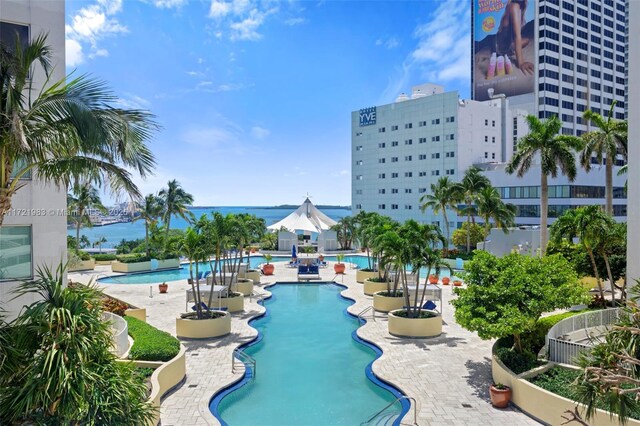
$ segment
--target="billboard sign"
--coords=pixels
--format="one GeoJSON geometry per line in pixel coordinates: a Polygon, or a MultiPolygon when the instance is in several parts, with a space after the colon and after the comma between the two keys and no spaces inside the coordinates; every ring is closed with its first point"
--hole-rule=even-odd
{"type": "Polygon", "coordinates": [[[474,53],[473,62],[474,100],[481,101],[489,99],[488,89],[494,89],[494,94],[504,94],[509,97],[521,95],[534,92],[536,67],[535,48],[535,0],[473,0],[474,14],[474,53]]]}
{"type": "Polygon", "coordinates": [[[359,123],[360,127],[372,125],[376,124],[376,107],[368,107],[370,108],[360,109],[359,112],[359,123]]]}

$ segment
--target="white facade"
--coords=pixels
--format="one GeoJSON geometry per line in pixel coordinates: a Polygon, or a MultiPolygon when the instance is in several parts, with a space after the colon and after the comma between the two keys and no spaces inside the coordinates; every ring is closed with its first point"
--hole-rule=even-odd
{"type": "MultiPolygon", "coordinates": [[[[640,279],[640,263],[638,259],[640,251],[640,166],[640,147],[639,143],[640,139],[640,82],[638,78],[629,79],[628,86],[628,106],[629,140],[634,142],[629,143],[629,162],[633,166],[629,168],[628,179],[628,202],[627,275],[629,284],[634,284],[636,279],[640,279]]],[[[629,30],[628,75],[640,76],[640,1],[629,0],[629,30]]]]}
{"type": "MultiPolygon", "coordinates": [[[[430,185],[436,183],[440,177],[447,176],[456,183],[470,165],[503,162],[513,154],[513,139],[521,137],[526,129],[524,111],[510,111],[506,102],[496,99],[484,102],[460,100],[457,92],[445,92],[441,85],[426,84],[413,87],[411,98],[401,94],[394,103],[352,112],[352,203],[353,215],[362,210],[370,212],[374,211],[400,221],[412,218],[425,223],[442,223],[442,214],[434,215],[432,211],[420,212],[420,197],[430,192],[430,185]]],[[[453,211],[447,213],[452,229],[457,226],[458,219],[453,211]]]]}
{"type": "MultiPolygon", "coordinates": [[[[21,279],[33,277],[38,267],[47,266],[54,268],[62,261],[66,261],[66,219],[63,213],[66,206],[66,190],[34,180],[28,179],[12,199],[12,210],[8,212],[0,229],[0,277],[5,276],[0,281],[0,305],[6,312],[8,318],[14,317],[24,305],[34,301],[26,298],[11,300],[14,296],[12,292],[19,282],[9,279],[17,274],[21,279]]],[[[47,44],[53,49],[53,67],[51,83],[64,78],[65,68],[65,37],[64,22],[65,4],[63,0],[1,0],[0,23],[8,28],[10,24],[28,28],[28,34],[32,38],[44,33],[48,33],[47,44]]],[[[37,95],[45,80],[44,74],[40,68],[36,66],[33,78],[33,97],[37,95]]]]}

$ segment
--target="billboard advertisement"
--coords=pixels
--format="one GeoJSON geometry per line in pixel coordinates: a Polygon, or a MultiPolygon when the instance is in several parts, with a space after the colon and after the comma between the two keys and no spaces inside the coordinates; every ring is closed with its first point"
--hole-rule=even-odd
{"type": "Polygon", "coordinates": [[[488,89],[493,88],[495,94],[504,94],[508,97],[521,95],[534,92],[536,67],[535,48],[535,0],[473,0],[474,14],[474,32],[473,36],[474,48],[473,67],[474,79],[474,100],[481,101],[489,99],[488,89]]]}

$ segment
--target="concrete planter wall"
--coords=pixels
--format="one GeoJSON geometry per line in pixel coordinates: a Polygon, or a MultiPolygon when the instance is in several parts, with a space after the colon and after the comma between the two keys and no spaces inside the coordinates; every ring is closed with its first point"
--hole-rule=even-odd
{"type": "Polygon", "coordinates": [[[422,338],[439,336],[442,332],[442,316],[439,314],[431,318],[402,318],[393,314],[398,310],[389,312],[388,319],[388,329],[390,334],[401,337],[422,338]]]}
{"type": "Polygon", "coordinates": [[[164,363],[154,371],[151,377],[151,382],[152,388],[149,400],[157,410],[153,420],[150,422],[150,426],[158,425],[160,421],[160,404],[162,396],[166,394],[171,389],[183,380],[186,374],[185,347],[181,345],[181,350],[174,358],[164,363]]]}
{"type": "Polygon", "coordinates": [[[372,278],[377,278],[379,274],[378,273],[377,271],[369,271],[357,270],[356,273],[356,280],[358,283],[362,283],[366,280],[372,278]]]}
{"type": "Polygon", "coordinates": [[[379,291],[382,291],[387,290],[387,283],[385,282],[374,282],[369,280],[371,279],[365,279],[364,282],[363,290],[365,295],[369,295],[370,296],[379,291]]]}
{"type": "Polygon", "coordinates": [[[108,260],[97,261],[97,260],[95,261],[96,265],[110,265],[115,261],[111,260],[106,261],[108,260]]]}
{"type": "Polygon", "coordinates": [[[146,308],[135,308],[133,309],[129,309],[125,310],[125,316],[128,316],[133,317],[144,322],[146,322],[146,308]]]}
{"type": "Polygon", "coordinates": [[[381,295],[382,292],[386,292],[386,288],[384,291],[373,293],[373,306],[376,311],[386,313],[395,310],[403,308],[405,300],[404,297],[389,297],[381,295]]]}
{"type": "Polygon", "coordinates": [[[242,275],[241,273],[239,277],[253,280],[254,285],[255,284],[259,284],[260,282],[260,271],[256,270],[250,270],[242,275]]]}
{"type": "MultiPolygon", "coordinates": [[[[240,291],[241,295],[227,298],[221,298],[221,307],[227,308],[229,312],[239,312],[244,310],[244,295],[240,291]]],[[[216,299],[213,303],[213,308],[217,307],[218,300],[216,299]]]]}
{"type": "Polygon", "coordinates": [[[91,260],[81,261],[79,262],[73,266],[68,267],[68,272],[81,271],[88,270],[92,270],[94,269],[96,265],[96,261],[93,259],[89,259],[91,260]]]}
{"type": "MultiPolygon", "coordinates": [[[[146,272],[151,271],[151,261],[128,263],[123,263],[116,260],[111,263],[113,273],[114,272],[130,273],[141,272],[146,272]]],[[[180,264],[179,259],[167,259],[163,260],[158,260],[158,270],[163,269],[170,269],[179,268],[180,264]]]]}
{"type": "Polygon", "coordinates": [[[246,296],[250,295],[253,291],[253,287],[254,283],[253,280],[244,278],[239,278],[237,282],[231,285],[231,290],[237,292],[243,293],[246,296]]]}
{"type": "Polygon", "coordinates": [[[195,319],[188,319],[176,318],[176,334],[178,337],[189,338],[210,338],[222,336],[230,333],[231,329],[231,316],[228,312],[224,312],[224,316],[219,318],[197,320],[195,319]]]}
{"type": "MultiPolygon", "coordinates": [[[[566,421],[562,416],[566,416],[566,410],[574,410],[577,405],[580,413],[584,413],[584,406],[568,399],[547,391],[533,384],[526,379],[531,378],[543,373],[555,365],[550,363],[538,369],[516,375],[495,356],[495,344],[492,359],[492,375],[495,383],[502,383],[512,388],[512,397],[511,402],[527,414],[547,424],[558,425],[566,421]]],[[[606,411],[598,409],[593,418],[588,421],[591,426],[613,426],[621,424],[617,415],[612,416],[606,411]]],[[[629,418],[628,425],[640,426],[640,421],[629,418]]]]}

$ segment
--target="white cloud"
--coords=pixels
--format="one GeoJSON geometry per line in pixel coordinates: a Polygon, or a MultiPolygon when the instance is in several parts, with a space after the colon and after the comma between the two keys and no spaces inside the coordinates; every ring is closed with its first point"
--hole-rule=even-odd
{"type": "Polygon", "coordinates": [[[83,62],[84,59],[82,50],[82,46],[76,41],[71,39],[67,39],[65,43],[66,65],[71,67],[75,67],[83,62]]]}
{"type": "Polygon", "coordinates": [[[98,42],[104,38],[110,36],[129,32],[127,28],[119,23],[117,19],[113,16],[122,10],[122,0],[97,0],[97,2],[80,9],[75,15],[70,18],[70,22],[65,27],[67,49],[71,49],[71,54],[67,54],[67,66],[75,66],[83,61],[85,55],[82,48],[87,45],[90,47],[89,58],[94,58],[98,56],[108,56],[108,50],[98,47],[98,42]]]}
{"type": "Polygon", "coordinates": [[[186,74],[193,77],[202,77],[205,75],[201,72],[197,71],[187,71],[186,74]]]}
{"type": "Polygon", "coordinates": [[[188,2],[186,1],[188,0],[152,0],[152,4],[156,7],[161,8],[165,8],[169,9],[174,8],[179,8],[188,2]]]}
{"type": "Polygon", "coordinates": [[[256,126],[252,127],[251,132],[252,136],[257,139],[263,139],[269,136],[270,135],[270,131],[268,129],[260,127],[261,126],[256,126]]]}
{"type": "Polygon", "coordinates": [[[397,38],[395,37],[391,37],[387,39],[379,39],[375,41],[376,46],[382,46],[387,49],[393,49],[399,46],[400,44],[397,38]]]}
{"type": "Polygon", "coordinates": [[[137,95],[126,93],[113,104],[116,106],[127,109],[135,109],[139,110],[144,109],[148,109],[151,104],[148,100],[137,95]]]}
{"type": "MultiPolygon", "coordinates": [[[[217,29],[213,34],[217,38],[227,37],[232,40],[241,40],[256,41],[262,38],[261,28],[265,23],[269,16],[278,12],[280,7],[288,7],[294,9],[297,7],[293,2],[277,2],[270,0],[211,0],[208,16],[216,21],[217,29]]],[[[284,21],[288,25],[298,25],[304,22],[304,18],[294,17],[284,21]]]]}
{"type": "Polygon", "coordinates": [[[291,18],[284,21],[285,24],[289,26],[293,26],[300,25],[306,22],[307,21],[303,18],[299,17],[295,18],[291,18]]]}
{"type": "MultiPolygon", "coordinates": [[[[414,37],[417,41],[416,47],[409,54],[402,64],[398,67],[395,75],[390,80],[382,96],[382,100],[386,102],[398,95],[401,90],[412,83],[430,82],[443,83],[454,80],[469,80],[470,64],[469,46],[470,34],[469,26],[460,24],[470,22],[470,11],[467,3],[456,0],[447,0],[441,2],[436,10],[429,16],[429,20],[417,26],[414,31],[414,37]]],[[[380,40],[375,43],[382,46],[390,40],[380,40]]]]}
{"type": "Polygon", "coordinates": [[[213,0],[210,6],[209,17],[214,18],[220,18],[225,16],[229,13],[231,9],[231,4],[224,1],[220,2],[222,1],[213,0]]]}

